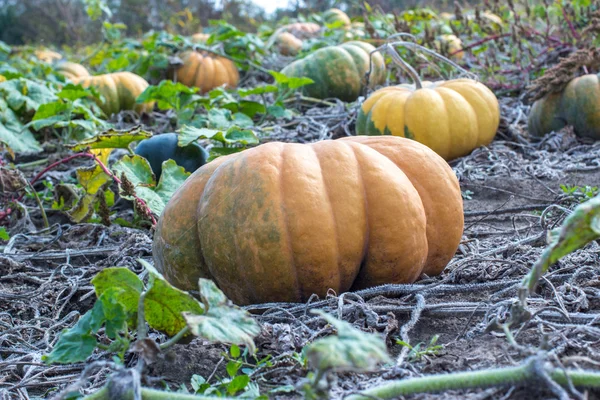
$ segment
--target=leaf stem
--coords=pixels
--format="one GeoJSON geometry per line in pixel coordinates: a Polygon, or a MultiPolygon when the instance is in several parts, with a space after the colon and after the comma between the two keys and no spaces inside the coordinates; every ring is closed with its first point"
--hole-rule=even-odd
{"type": "Polygon", "coordinates": [[[42,216],[45,228],[49,228],[49,224],[46,213],[44,209],[43,205],[36,190],[35,190],[30,182],[27,182],[30,189],[35,199],[42,216]]]}
{"type": "Polygon", "coordinates": [[[190,331],[189,327],[187,325],[174,336],[165,342],[159,345],[160,350],[164,350],[174,345],[190,331]]]}

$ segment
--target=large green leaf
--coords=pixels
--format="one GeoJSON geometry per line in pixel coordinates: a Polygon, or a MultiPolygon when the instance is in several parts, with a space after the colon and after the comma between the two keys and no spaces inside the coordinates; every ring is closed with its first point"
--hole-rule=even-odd
{"type": "Polygon", "coordinates": [[[23,112],[31,113],[37,110],[43,104],[55,101],[57,98],[53,91],[43,84],[24,78],[10,80],[0,83],[0,95],[4,97],[9,107],[13,110],[20,113],[23,112]]]}
{"type": "Polygon", "coordinates": [[[14,152],[21,153],[35,153],[41,151],[42,148],[33,135],[32,132],[25,128],[16,115],[13,110],[9,108],[6,102],[0,97],[0,142],[6,143],[14,152]]]}
{"type": "Polygon", "coordinates": [[[253,339],[260,331],[260,327],[249,313],[232,304],[210,279],[199,279],[200,293],[206,311],[204,315],[194,315],[190,313],[185,313],[185,318],[192,333],[197,336],[213,341],[217,342],[248,346],[251,353],[254,353],[255,347],[253,339]]]}
{"type": "Polygon", "coordinates": [[[121,267],[106,268],[97,274],[91,281],[98,298],[106,291],[111,288],[119,288],[123,291],[120,296],[120,302],[124,305],[126,312],[136,313],[138,308],[139,297],[144,288],[142,282],[138,276],[127,268],[121,267]]]}
{"type": "Polygon", "coordinates": [[[318,313],[330,324],[334,326],[337,331],[337,335],[327,337],[317,340],[306,347],[305,351],[307,359],[312,366],[322,371],[333,370],[367,371],[379,363],[390,361],[384,340],[375,334],[364,333],[346,322],[337,319],[321,310],[315,310],[314,313],[318,313]]]}
{"type": "Polygon", "coordinates": [[[110,129],[85,140],[81,141],[71,148],[75,151],[82,151],[88,148],[93,149],[109,149],[120,148],[127,149],[130,143],[148,138],[153,135],[149,132],[142,130],[139,126],[126,131],[119,131],[114,129],[110,129]]]}
{"type": "Polygon", "coordinates": [[[179,131],[178,144],[180,146],[186,146],[199,139],[209,139],[217,141],[226,146],[229,146],[238,144],[243,145],[254,144],[258,144],[259,140],[252,130],[245,129],[241,129],[237,127],[232,127],[225,131],[212,129],[201,128],[197,128],[190,126],[185,126],[179,131]]]}
{"type": "Polygon", "coordinates": [[[149,289],[145,296],[144,303],[145,317],[150,327],[163,332],[170,336],[174,336],[186,326],[186,321],[183,314],[187,312],[195,314],[204,314],[204,307],[196,299],[189,294],[174,287],[164,279],[164,277],[150,264],[140,259],[139,261],[149,272],[149,289]]]}

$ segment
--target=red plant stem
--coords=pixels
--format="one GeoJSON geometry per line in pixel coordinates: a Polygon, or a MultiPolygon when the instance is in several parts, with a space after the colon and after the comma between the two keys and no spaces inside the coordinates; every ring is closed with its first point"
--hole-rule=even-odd
{"type": "MultiPolygon", "coordinates": [[[[118,184],[120,185],[122,181],[108,169],[104,163],[94,154],[90,153],[77,153],[58,161],[53,163],[45,168],[41,171],[31,180],[30,184],[32,185],[36,182],[46,173],[57,166],[79,157],[91,158],[95,161],[106,174],[118,184]]],[[[152,212],[145,201],[134,194],[134,198],[141,205],[145,208],[148,216],[149,216],[154,228],[157,222],[152,213],[152,212]]],[[[18,201],[20,201],[24,195],[23,194],[19,197],[18,201]]],[[[2,215],[0,212],[0,216],[2,215]]]]}
{"type": "MultiPolygon", "coordinates": [[[[45,173],[61,164],[65,163],[73,159],[80,157],[92,158],[93,156],[92,154],[88,153],[77,153],[66,158],[65,158],[51,164],[45,168],[34,177],[30,182],[31,186],[32,185],[40,179],[45,173]]],[[[19,196],[19,201],[23,196],[22,194],[20,198],[19,196]]]]}
{"type": "Polygon", "coordinates": [[[561,4],[561,11],[564,18],[568,25],[570,30],[573,37],[578,40],[580,39],[580,35],[578,33],[575,29],[565,10],[565,9],[561,4]]]}
{"type": "MultiPolygon", "coordinates": [[[[511,36],[511,33],[505,33],[503,34],[498,34],[486,37],[469,45],[457,50],[453,51],[450,55],[451,56],[456,54],[479,46],[487,42],[511,36]]],[[[570,46],[570,44],[564,42],[559,39],[552,36],[547,36],[538,31],[534,29],[528,29],[526,33],[529,37],[534,36],[539,36],[558,44],[565,46],[570,46]]]]}

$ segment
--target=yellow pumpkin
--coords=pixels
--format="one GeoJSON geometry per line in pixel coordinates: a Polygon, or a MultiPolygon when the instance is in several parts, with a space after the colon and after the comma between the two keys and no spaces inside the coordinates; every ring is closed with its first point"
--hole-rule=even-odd
{"type": "Polygon", "coordinates": [[[226,295],[238,304],[275,301],[306,301],[313,293],[323,297],[331,287],[336,293],[388,283],[407,283],[415,281],[423,272],[433,275],[442,271],[457,249],[463,231],[463,212],[460,188],[456,176],[446,162],[428,148],[414,141],[395,137],[351,137],[346,139],[321,141],[311,144],[267,143],[239,153],[218,158],[197,170],[175,193],[161,215],[154,238],[153,253],[155,265],[171,283],[183,289],[195,289],[199,277],[214,279],[226,295]]]}
{"type": "Polygon", "coordinates": [[[498,128],[500,115],[498,100],[491,90],[483,84],[470,79],[457,79],[448,81],[422,82],[422,88],[417,89],[414,85],[407,84],[380,89],[371,94],[362,105],[357,118],[356,129],[357,135],[392,135],[410,138],[426,145],[445,159],[450,160],[468,154],[477,147],[488,145],[493,139],[498,128]]]}
{"type": "Polygon", "coordinates": [[[458,50],[462,50],[462,43],[461,39],[456,36],[452,34],[439,35],[439,39],[435,43],[438,51],[442,51],[443,48],[447,53],[452,55],[451,57],[456,60],[462,60],[464,57],[464,52],[458,50]]]}
{"type": "Polygon", "coordinates": [[[62,59],[62,55],[58,53],[51,50],[45,49],[41,50],[36,50],[34,53],[36,57],[37,58],[41,61],[49,64],[59,60],[62,59]]]}
{"type": "Polygon", "coordinates": [[[131,72],[118,72],[103,75],[93,76],[74,77],[70,79],[76,84],[80,84],[84,87],[95,87],[104,98],[104,102],[98,100],[97,103],[107,116],[118,113],[123,110],[136,110],[138,113],[151,111],[153,107],[153,103],[147,103],[139,104],[135,102],[137,98],[149,85],[145,79],[131,72]]]}
{"type": "Polygon", "coordinates": [[[202,33],[196,33],[191,36],[192,41],[199,43],[203,43],[207,41],[210,36],[210,34],[202,33]]]}
{"type": "Polygon", "coordinates": [[[77,77],[81,77],[90,76],[90,74],[86,68],[82,65],[77,63],[69,62],[61,62],[56,65],[55,69],[64,76],[68,79],[72,79],[77,77]]]}
{"type": "Polygon", "coordinates": [[[319,32],[321,28],[318,24],[309,22],[298,22],[289,24],[282,27],[281,30],[289,33],[300,39],[305,39],[315,37],[319,32]]]}
{"type": "Polygon", "coordinates": [[[302,47],[303,42],[291,33],[287,32],[283,32],[278,35],[276,40],[278,47],[279,51],[282,55],[286,55],[291,56],[298,54],[298,53],[302,47]]]}
{"type": "Polygon", "coordinates": [[[189,51],[180,55],[184,65],[176,70],[176,80],[190,87],[198,87],[203,94],[217,87],[224,85],[231,88],[236,87],[239,81],[239,73],[234,63],[228,59],[205,52],[189,51]]]}

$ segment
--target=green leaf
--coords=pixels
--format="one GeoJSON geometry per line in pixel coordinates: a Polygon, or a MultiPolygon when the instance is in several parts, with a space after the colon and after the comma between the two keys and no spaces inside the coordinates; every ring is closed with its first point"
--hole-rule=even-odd
{"type": "Polygon", "coordinates": [[[8,241],[10,238],[10,236],[7,231],[5,227],[0,227],[0,240],[8,241]]]}
{"type": "Polygon", "coordinates": [[[70,216],[77,223],[84,221],[93,215],[95,203],[98,195],[102,193],[104,188],[112,181],[111,177],[107,174],[104,171],[99,165],[96,164],[91,167],[85,167],[77,169],[76,173],[79,184],[81,185],[85,193],[84,197],[81,197],[74,208],[68,211],[70,216]]]}
{"type": "Polygon", "coordinates": [[[188,313],[183,313],[191,332],[195,335],[211,341],[241,345],[246,345],[252,354],[255,350],[253,339],[260,331],[260,328],[254,319],[245,311],[230,303],[224,294],[217,287],[212,281],[203,278],[199,279],[200,293],[206,311],[204,315],[195,315],[188,313]]]}
{"type": "Polygon", "coordinates": [[[276,83],[280,84],[284,84],[289,82],[289,78],[284,74],[280,72],[270,70],[269,73],[271,75],[274,77],[276,83]]]}
{"type": "Polygon", "coordinates": [[[314,83],[315,82],[311,79],[307,77],[290,77],[288,80],[287,84],[290,89],[294,89],[299,88],[306,85],[314,83]]]}
{"type": "Polygon", "coordinates": [[[143,283],[135,273],[124,267],[109,267],[99,272],[90,282],[94,287],[97,297],[101,297],[107,290],[117,288],[121,290],[119,302],[123,305],[125,311],[131,313],[137,312],[138,307],[139,297],[143,290],[143,283]]]}
{"type": "Polygon", "coordinates": [[[59,339],[50,354],[41,356],[43,361],[48,364],[53,364],[57,363],[62,364],[70,364],[85,361],[93,352],[97,344],[96,338],[90,334],[79,334],[74,332],[64,331],[61,334],[59,339]]]}
{"type": "Polygon", "coordinates": [[[261,113],[266,113],[266,107],[262,104],[257,102],[251,101],[242,100],[238,102],[239,107],[239,111],[251,118],[255,116],[256,114],[261,113]]]}
{"type": "Polygon", "coordinates": [[[245,389],[248,384],[250,381],[250,377],[247,375],[239,375],[232,379],[232,381],[228,384],[227,389],[228,394],[230,395],[234,395],[238,392],[245,389]]]}
{"type": "Polygon", "coordinates": [[[276,92],[278,91],[278,87],[276,85],[272,85],[268,84],[269,85],[263,85],[248,89],[241,89],[243,88],[238,89],[238,94],[242,97],[246,97],[252,95],[261,95],[263,94],[276,92]]]}
{"type": "Polygon", "coordinates": [[[237,345],[233,344],[235,345],[231,345],[230,350],[230,355],[234,358],[236,358],[240,357],[240,349],[237,345]]]}
{"type": "Polygon", "coordinates": [[[213,128],[220,129],[227,129],[233,124],[232,119],[232,114],[230,110],[219,108],[214,108],[208,111],[208,116],[209,126],[213,128]]]}
{"type": "MultiPolygon", "coordinates": [[[[71,105],[62,101],[58,100],[52,102],[40,105],[32,119],[34,121],[45,119],[54,116],[59,115],[71,109],[71,105]]],[[[39,129],[34,127],[37,131],[39,129]]]]}
{"type": "Polygon", "coordinates": [[[13,110],[9,108],[5,100],[0,97],[0,142],[3,142],[9,146],[14,152],[23,153],[35,153],[41,151],[42,148],[29,130],[25,128],[13,110]]]}
{"type": "Polygon", "coordinates": [[[111,339],[117,339],[120,332],[125,332],[127,328],[127,324],[126,321],[138,310],[127,312],[121,297],[124,291],[121,287],[111,287],[104,291],[98,300],[102,305],[106,329],[106,335],[111,339]]]}
{"type": "Polygon", "coordinates": [[[78,99],[86,98],[91,96],[96,97],[100,96],[96,88],[84,88],[80,85],[76,85],[69,83],[63,87],[61,91],[57,93],[58,97],[72,102],[78,99]]]}
{"type": "MultiPolygon", "coordinates": [[[[122,172],[133,185],[136,195],[145,201],[152,212],[159,216],[175,191],[180,187],[190,174],[184,168],[177,165],[174,160],[169,159],[163,163],[161,176],[157,186],[154,175],[147,160],[141,156],[135,155],[132,156],[126,155],[112,167],[118,177],[122,172]]],[[[129,195],[123,198],[132,199],[129,195]]]]}
{"type": "Polygon", "coordinates": [[[210,139],[221,143],[226,146],[237,144],[245,145],[252,144],[258,144],[259,140],[252,130],[241,129],[237,127],[230,127],[224,134],[222,130],[217,130],[202,128],[197,128],[190,126],[184,126],[179,130],[180,134],[178,140],[179,146],[185,146],[199,139],[210,139]]]}
{"type": "Polygon", "coordinates": [[[323,338],[317,340],[306,347],[306,356],[309,363],[315,368],[321,371],[336,370],[368,371],[379,363],[390,361],[384,340],[377,335],[364,333],[346,322],[337,319],[321,310],[314,310],[313,312],[322,316],[327,322],[335,327],[338,335],[323,338]]]}
{"type": "Polygon", "coordinates": [[[8,105],[13,111],[21,113],[24,112],[31,113],[38,109],[43,104],[55,101],[57,98],[51,89],[40,83],[31,80],[21,78],[10,80],[0,83],[0,95],[5,98],[8,105]]]}
{"type": "Polygon", "coordinates": [[[524,278],[520,293],[521,301],[528,292],[533,291],[539,280],[548,269],[552,265],[568,254],[583,247],[589,243],[600,238],[600,195],[599,195],[577,206],[569,216],[565,219],[560,228],[552,232],[551,239],[552,241],[535,264],[528,275],[524,278]]]}
{"type": "Polygon", "coordinates": [[[81,141],[76,145],[71,147],[74,151],[82,151],[88,148],[93,149],[121,148],[126,149],[133,142],[143,140],[151,137],[152,133],[142,130],[139,126],[128,130],[120,131],[114,129],[110,129],[85,140],[81,141]]]}
{"type": "Polygon", "coordinates": [[[85,361],[93,352],[97,345],[97,340],[92,334],[97,332],[105,321],[103,307],[101,302],[96,302],[93,308],[84,314],[72,328],[63,330],[50,354],[42,356],[42,360],[49,364],[59,363],[66,364],[85,361]]]}
{"type": "Polygon", "coordinates": [[[182,314],[186,312],[190,312],[196,314],[204,314],[204,309],[202,304],[189,294],[172,286],[164,278],[155,268],[145,261],[140,259],[139,261],[150,273],[149,284],[151,287],[148,291],[144,300],[145,317],[150,327],[163,332],[170,336],[174,336],[186,326],[186,321],[182,314]]]}
{"type": "Polygon", "coordinates": [[[291,119],[293,116],[292,112],[278,105],[272,105],[267,108],[268,115],[269,114],[277,118],[282,118],[291,119]]]}
{"type": "Polygon", "coordinates": [[[196,93],[198,92],[198,88],[190,88],[184,85],[179,82],[175,83],[169,80],[162,80],[158,86],[148,86],[138,97],[136,101],[138,103],[143,103],[153,101],[157,101],[158,107],[162,110],[171,109],[180,110],[186,105],[190,104],[193,100],[201,98],[196,93]]]}
{"type": "Polygon", "coordinates": [[[240,362],[232,360],[228,362],[226,366],[226,370],[228,374],[231,378],[235,377],[242,364],[240,362]]]}

